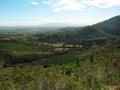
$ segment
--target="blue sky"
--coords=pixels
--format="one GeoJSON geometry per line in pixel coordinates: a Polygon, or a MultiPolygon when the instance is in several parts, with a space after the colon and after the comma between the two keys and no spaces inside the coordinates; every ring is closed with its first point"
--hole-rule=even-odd
{"type": "Polygon", "coordinates": [[[17,26],[34,25],[38,25],[46,23],[66,23],[84,25],[90,25],[107,19],[117,15],[120,15],[120,0],[0,0],[0,26],[17,26]]]}

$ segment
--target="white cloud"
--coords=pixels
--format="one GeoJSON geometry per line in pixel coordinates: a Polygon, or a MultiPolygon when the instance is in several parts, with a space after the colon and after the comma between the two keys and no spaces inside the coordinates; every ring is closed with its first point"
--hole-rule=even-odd
{"type": "MultiPolygon", "coordinates": [[[[43,4],[51,5],[53,7],[53,11],[55,12],[59,12],[65,10],[74,11],[72,10],[76,11],[74,10],[80,10],[78,11],[85,9],[87,6],[88,8],[91,7],[106,8],[108,8],[116,6],[120,6],[120,0],[56,0],[52,1],[54,0],[48,1],[48,0],[41,1],[42,5],[43,4]]],[[[31,4],[35,5],[39,5],[40,3],[35,1],[31,1],[31,4]]]]}
{"type": "Polygon", "coordinates": [[[57,2],[52,5],[55,6],[67,5],[67,4],[75,2],[75,0],[61,0],[57,1],[57,2]]]}
{"type": "Polygon", "coordinates": [[[90,6],[93,6],[101,8],[108,8],[116,6],[120,6],[120,0],[82,0],[82,3],[90,6]]]}
{"type": "Polygon", "coordinates": [[[54,8],[55,7],[53,11],[56,12],[58,12],[64,10],[81,10],[86,7],[84,6],[86,5],[80,4],[82,3],[75,1],[77,0],[60,0],[53,4],[54,8]]]}
{"type": "Polygon", "coordinates": [[[39,2],[33,1],[31,1],[31,4],[35,5],[39,5],[39,2]]]}
{"type": "Polygon", "coordinates": [[[46,4],[52,4],[52,2],[48,1],[44,1],[41,3],[46,4]]]}

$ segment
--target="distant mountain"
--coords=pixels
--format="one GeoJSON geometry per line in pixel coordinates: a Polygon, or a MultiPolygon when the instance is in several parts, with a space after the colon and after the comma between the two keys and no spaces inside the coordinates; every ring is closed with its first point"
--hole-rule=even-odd
{"type": "Polygon", "coordinates": [[[45,37],[45,34],[44,37],[40,37],[42,36],[40,34],[39,36],[40,41],[54,41],[58,42],[61,41],[59,42],[63,41],[61,42],[71,41],[69,42],[74,41],[88,40],[101,39],[107,39],[114,38],[120,36],[120,16],[116,16],[108,20],[95,24],[91,26],[79,27],[75,28],[77,27],[61,28],[60,27],[60,32],[52,34],[49,35],[48,33],[45,37]]]}
{"type": "Polygon", "coordinates": [[[72,27],[81,26],[79,24],[75,24],[65,23],[45,23],[47,24],[43,24],[40,26],[51,27],[72,27]]]}
{"type": "Polygon", "coordinates": [[[116,16],[112,18],[99,23],[95,24],[91,26],[87,26],[82,28],[79,32],[80,32],[79,35],[82,36],[81,40],[83,38],[88,39],[103,38],[111,38],[115,37],[120,36],[120,15],[118,16],[116,16]]]}
{"type": "Polygon", "coordinates": [[[110,35],[101,30],[99,30],[95,28],[92,26],[88,26],[84,27],[80,30],[78,34],[80,40],[81,39],[94,39],[103,38],[101,39],[111,37],[110,35]]]}
{"type": "Polygon", "coordinates": [[[116,16],[108,20],[98,23],[92,26],[95,28],[99,30],[103,31],[107,33],[115,36],[119,36],[120,34],[120,15],[118,16],[116,16]]]}

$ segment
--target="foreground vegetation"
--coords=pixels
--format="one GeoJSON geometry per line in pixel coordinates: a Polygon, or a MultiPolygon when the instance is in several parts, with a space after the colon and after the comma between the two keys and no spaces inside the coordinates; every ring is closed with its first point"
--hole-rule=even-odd
{"type": "MultiPolygon", "coordinates": [[[[16,56],[16,53],[10,53],[6,52],[4,48],[2,46],[2,50],[0,53],[1,54],[0,61],[0,89],[3,90],[111,90],[119,90],[120,88],[119,86],[120,82],[120,41],[119,39],[117,40],[109,43],[105,45],[95,45],[88,49],[82,49],[84,50],[78,49],[79,50],[73,49],[68,52],[57,53],[51,54],[48,58],[48,55],[41,59],[30,63],[26,62],[27,63],[14,63],[6,62],[6,60],[9,61],[11,57],[12,58],[11,60],[15,59],[14,60],[27,59],[27,61],[29,57],[34,57],[29,55],[25,58],[23,56],[25,55],[19,56],[19,54],[16,56]],[[15,56],[18,57],[20,58],[15,58],[15,56]]],[[[36,60],[37,59],[40,58],[41,54],[37,54],[40,56],[34,56],[36,60]]],[[[23,48],[24,44],[21,48],[21,50],[25,50],[23,48]]],[[[17,44],[13,44],[15,48],[15,46],[17,44]]],[[[16,48],[19,52],[19,46],[18,49],[16,48]]],[[[13,47],[9,47],[8,51],[9,49],[13,47]]],[[[27,48],[28,50],[29,52],[29,48],[27,48]]],[[[30,50],[32,50],[31,47],[30,50]]],[[[8,45],[10,44],[5,44],[8,45]]]]}

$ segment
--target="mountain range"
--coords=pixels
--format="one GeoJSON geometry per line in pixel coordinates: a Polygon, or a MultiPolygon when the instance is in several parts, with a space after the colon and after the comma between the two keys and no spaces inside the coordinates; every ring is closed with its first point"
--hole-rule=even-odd
{"type": "Polygon", "coordinates": [[[120,36],[120,15],[119,15],[117,16],[116,16],[104,21],[90,26],[80,27],[71,27],[61,28],[60,27],[59,32],[51,34],[43,34],[45,35],[38,34],[40,42],[41,41],[54,41],[58,42],[61,41],[59,42],[70,41],[79,41],[84,40],[99,39],[104,39],[115,38],[120,36]],[[42,37],[43,36],[45,37],[42,37]]]}
{"type": "Polygon", "coordinates": [[[100,30],[111,35],[118,36],[120,35],[120,15],[118,16],[116,16],[112,18],[102,22],[98,23],[92,26],[94,27],[98,30],[100,30]]]}

